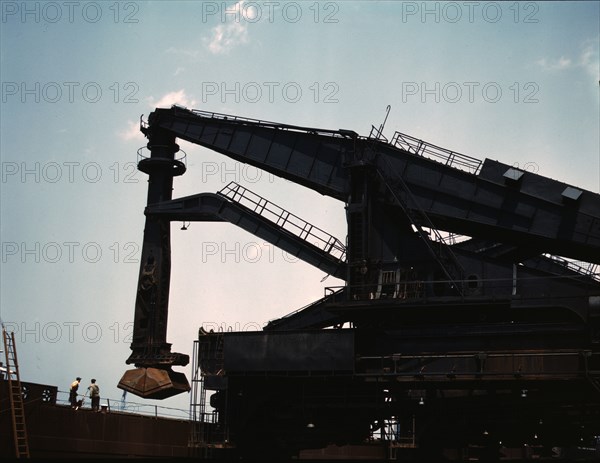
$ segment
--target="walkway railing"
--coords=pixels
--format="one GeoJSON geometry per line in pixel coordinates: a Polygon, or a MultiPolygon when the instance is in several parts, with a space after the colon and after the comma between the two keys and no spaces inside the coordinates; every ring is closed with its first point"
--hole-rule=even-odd
{"type": "Polygon", "coordinates": [[[474,174],[478,174],[481,167],[482,161],[478,159],[437,146],[403,133],[396,131],[394,134],[390,143],[395,146],[416,155],[426,157],[446,165],[452,167],[474,174]]]}
{"type": "MultiPolygon", "coordinates": [[[[171,407],[160,406],[153,404],[131,402],[127,400],[119,399],[114,399],[101,397],[100,402],[101,411],[112,412],[119,412],[137,414],[156,417],[177,419],[190,420],[189,410],[185,410],[171,407]]],[[[58,390],[56,403],[59,405],[70,405],[69,396],[69,392],[58,390]]],[[[77,400],[83,400],[81,408],[84,410],[91,409],[91,400],[89,396],[78,394],[77,400]]]]}
{"type": "Polygon", "coordinates": [[[598,264],[572,260],[566,259],[559,256],[552,255],[545,253],[544,256],[563,266],[569,270],[585,276],[588,276],[597,281],[600,281],[600,271],[598,264]]]}
{"type": "Polygon", "coordinates": [[[249,209],[272,222],[292,234],[313,245],[337,259],[341,261],[345,261],[346,248],[342,242],[328,233],[278,206],[235,182],[232,182],[217,193],[249,209]]]}
{"type": "Polygon", "coordinates": [[[243,122],[263,127],[275,128],[288,131],[292,131],[315,134],[316,135],[329,136],[339,138],[350,138],[348,131],[332,130],[299,126],[292,125],[275,122],[219,113],[187,108],[175,105],[171,107],[184,113],[191,113],[197,116],[225,121],[230,121],[243,122]]]}

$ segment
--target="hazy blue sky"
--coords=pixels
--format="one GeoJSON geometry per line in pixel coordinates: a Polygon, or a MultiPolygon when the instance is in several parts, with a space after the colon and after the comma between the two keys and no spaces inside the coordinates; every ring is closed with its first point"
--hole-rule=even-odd
{"type": "MultiPolygon", "coordinates": [[[[475,157],[496,159],[596,192],[600,191],[599,90],[599,2],[238,2],[1,2],[1,243],[0,317],[16,331],[23,380],[54,384],[64,391],[75,376],[97,377],[103,396],[121,397],[116,386],[128,358],[146,201],[146,176],[135,169],[136,150],[145,144],[138,127],[140,115],[177,103],[188,107],[307,126],[352,129],[365,136],[383,121],[387,104],[392,107],[384,133],[390,138],[395,129],[475,157]]],[[[185,232],[173,223],[173,265],[168,339],[174,351],[191,353],[198,326],[231,326],[235,329],[260,329],[266,322],[321,298],[325,287],[341,284],[319,271],[283,255],[281,251],[228,224],[194,224],[185,232]]],[[[346,231],[343,204],[183,141],[189,171],[175,182],[174,196],[216,191],[235,180],[344,240],[346,231]]],[[[165,405],[187,408],[187,395],[163,401],[165,405]]]]}

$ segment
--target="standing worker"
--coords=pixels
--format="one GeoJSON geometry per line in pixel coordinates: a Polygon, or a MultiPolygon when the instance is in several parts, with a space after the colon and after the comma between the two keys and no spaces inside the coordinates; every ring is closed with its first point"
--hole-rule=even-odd
{"type": "Polygon", "coordinates": [[[88,389],[91,399],[91,406],[93,411],[99,411],[99,404],[100,400],[99,387],[96,383],[96,379],[91,379],[91,383],[88,389]]]}
{"type": "Polygon", "coordinates": [[[78,377],[77,377],[75,381],[71,384],[70,388],[69,397],[70,403],[72,408],[76,408],[77,406],[77,391],[82,378],[78,377]]]}

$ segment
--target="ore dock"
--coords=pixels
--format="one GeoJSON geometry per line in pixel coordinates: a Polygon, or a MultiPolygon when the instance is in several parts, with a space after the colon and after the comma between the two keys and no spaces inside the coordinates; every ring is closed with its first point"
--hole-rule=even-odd
{"type": "Polygon", "coordinates": [[[2,456],[19,456],[23,436],[16,416],[23,413],[30,456],[165,456],[199,459],[349,459],[414,461],[563,461],[600,459],[600,241],[600,195],[492,159],[479,160],[396,131],[389,140],[383,134],[383,124],[364,137],[352,130],[311,128],[175,107],[155,110],[140,126],[149,143],[138,157],[138,169],[149,176],[146,216],[130,358],[118,387],[142,398],[160,399],[187,392],[190,397],[190,420],[172,420],[112,412],[77,414],[79,435],[64,427],[73,411],[55,404],[56,387],[28,384],[26,397],[7,379],[2,381],[2,429],[14,429],[14,441],[3,431],[2,456]],[[166,339],[171,261],[170,226],[171,222],[229,222],[345,282],[343,286],[325,288],[323,298],[268,323],[261,332],[227,332],[199,330],[190,355],[173,352],[166,339]],[[231,183],[220,191],[172,198],[174,179],[188,170],[176,139],[197,144],[339,201],[347,216],[347,236],[338,238],[241,184],[231,183]],[[172,369],[191,366],[190,377],[172,369]],[[103,430],[93,439],[90,428],[103,430]]]}

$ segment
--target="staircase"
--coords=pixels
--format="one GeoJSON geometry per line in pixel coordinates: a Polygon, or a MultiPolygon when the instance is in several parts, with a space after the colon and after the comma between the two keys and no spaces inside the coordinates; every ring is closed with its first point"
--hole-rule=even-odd
{"type": "Polygon", "coordinates": [[[14,332],[8,333],[3,327],[3,338],[7,373],[8,389],[9,391],[15,451],[16,458],[29,458],[29,448],[26,428],[24,408],[17,356],[15,344],[14,332]]]}
{"type": "Polygon", "coordinates": [[[341,263],[345,261],[346,253],[346,248],[342,242],[333,236],[319,228],[311,224],[242,186],[233,181],[217,193],[238,204],[239,204],[275,224],[283,230],[315,246],[322,251],[341,263]]]}

